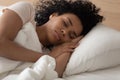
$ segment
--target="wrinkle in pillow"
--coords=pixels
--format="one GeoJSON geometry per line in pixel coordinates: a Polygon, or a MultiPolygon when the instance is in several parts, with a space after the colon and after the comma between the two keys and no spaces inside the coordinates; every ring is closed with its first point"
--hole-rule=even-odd
{"type": "Polygon", "coordinates": [[[88,71],[92,71],[100,69],[102,69],[110,67],[116,66],[120,64],[120,32],[104,25],[102,24],[98,24],[80,41],[80,45],[76,48],[72,55],[68,64],[64,73],[64,76],[69,76],[75,74],[77,74],[88,71]]]}

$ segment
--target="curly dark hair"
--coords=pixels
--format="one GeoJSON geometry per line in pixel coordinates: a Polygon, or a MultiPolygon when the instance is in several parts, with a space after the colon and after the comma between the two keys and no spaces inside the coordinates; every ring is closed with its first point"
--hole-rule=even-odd
{"type": "Polygon", "coordinates": [[[36,3],[35,8],[36,13],[35,17],[36,25],[38,26],[42,25],[48,21],[49,20],[49,16],[53,13],[57,12],[60,16],[61,15],[65,13],[72,13],[76,15],[80,19],[83,26],[83,30],[81,34],[82,35],[86,35],[97,23],[102,22],[103,18],[104,17],[99,14],[100,8],[98,8],[91,2],[87,0],[40,0],[36,3]]]}

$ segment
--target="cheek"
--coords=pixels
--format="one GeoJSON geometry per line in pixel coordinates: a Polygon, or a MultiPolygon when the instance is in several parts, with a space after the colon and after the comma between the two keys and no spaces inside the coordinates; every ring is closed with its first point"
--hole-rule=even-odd
{"type": "Polygon", "coordinates": [[[58,19],[54,19],[56,20],[51,21],[51,27],[54,28],[58,28],[62,26],[62,21],[58,19]]]}

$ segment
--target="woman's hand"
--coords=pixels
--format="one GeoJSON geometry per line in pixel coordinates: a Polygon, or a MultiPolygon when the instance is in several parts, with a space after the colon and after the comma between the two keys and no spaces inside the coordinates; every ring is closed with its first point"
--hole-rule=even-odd
{"type": "Polygon", "coordinates": [[[81,36],[77,38],[72,40],[72,41],[64,43],[54,47],[51,52],[50,54],[49,52],[49,55],[55,58],[56,58],[62,54],[65,53],[72,53],[77,46],[78,46],[78,42],[80,41],[82,37],[81,36]]]}

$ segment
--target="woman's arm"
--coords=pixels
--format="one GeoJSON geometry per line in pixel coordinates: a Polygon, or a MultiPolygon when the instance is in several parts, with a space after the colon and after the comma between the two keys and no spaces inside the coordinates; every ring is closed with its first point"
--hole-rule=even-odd
{"type": "Polygon", "coordinates": [[[53,50],[54,50],[53,52],[51,51],[50,55],[57,56],[55,58],[56,59],[56,67],[55,70],[57,71],[59,77],[62,77],[63,73],[65,71],[66,66],[70,58],[72,53],[73,53],[74,50],[80,44],[78,43],[82,39],[82,36],[79,37],[75,39],[72,40],[71,42],[64,43],[55,47],[53,50]],[[54,52],[54,51],[56,51],[54,52]]]}
{"type": "Polygon", "coordinates": [[[56,66],[55,70],[57,71],[59,77],[62,77],[63,73],[65,70],[67,64],[70,58],[71,54],[69,53],[65,53],[61,55],[56,58],[56,66]]]}
{"type": "Polygon", "coordinates": [[[2,40],[0,42],[0,56],[8,58],[14,60],[23,61],[34,62],[38,60],[43,54],[36,52],[35,52],[31,50],[29,50],[20,46],[14,42],[10,40],[6,39],[2,40]]]}
{"type": "Polygon", "coordinates": [[[11,59],[23,61],[31,61],[31,62],[35,61],[44,54],[41,54],[37,52],[35,52],[31,50],[29,50],[18,45],[17,43],[13,42],[13,41],[16,36],[18,32],[21,28],[23,24],[21,19],[18,14],[11,10],[7,9],[8,10],[5,10],[3,14],[0,18],[0,56],[6,57],[11,59]]]}

